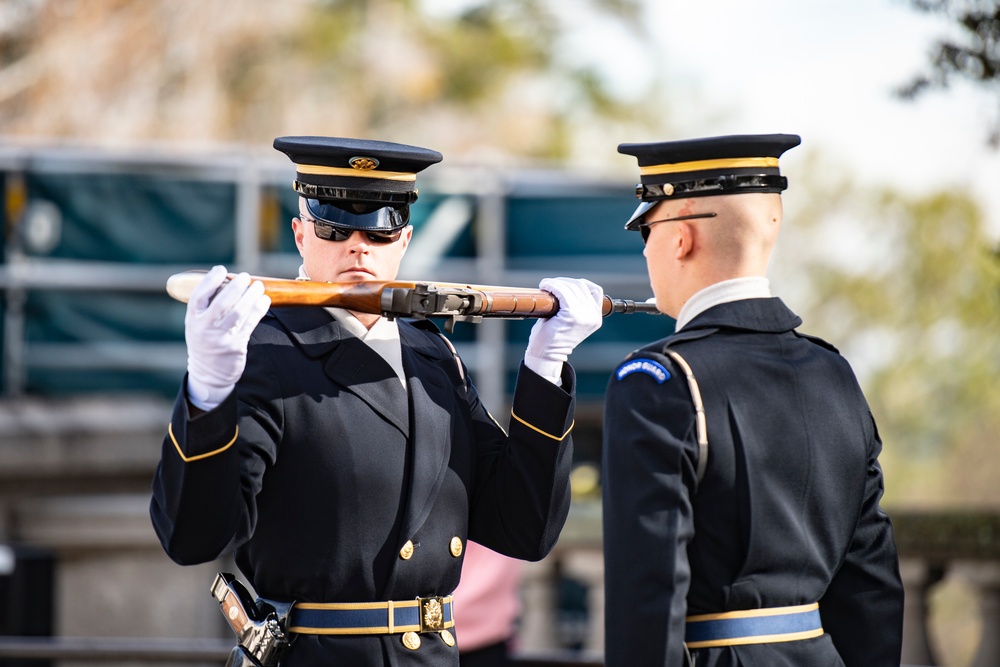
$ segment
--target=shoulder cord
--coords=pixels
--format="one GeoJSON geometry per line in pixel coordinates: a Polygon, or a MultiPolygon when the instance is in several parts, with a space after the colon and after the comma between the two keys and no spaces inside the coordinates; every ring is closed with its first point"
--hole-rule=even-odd
{"type": "Polygon", "coordinates": [[[696,424],[699,453],[696,478],[699,483],[702,479],[707,467],[708,447],[707,424],[706,416],[701,394],[697,381],[690,366],[676,351],[670,350],[663,351],[674,360],[684,372],[691,392],[696,415],[696,424]]]}
{"type": "Polygon", "coordinates": [[[464,384],[466,382],[466,378],[460,358],[454,345],[445,335],[439,332],[438,334],[441,339],[449,349],[456,364],[459,375],[464,384]]]}

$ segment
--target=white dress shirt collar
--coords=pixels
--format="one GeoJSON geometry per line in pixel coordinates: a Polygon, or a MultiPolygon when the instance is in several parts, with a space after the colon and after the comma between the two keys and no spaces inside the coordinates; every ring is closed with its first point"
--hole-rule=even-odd
{"type": "Polygon", "coordinates": [[[677,318],[675,331],[679,331],[699,314],[716,305],[739,300],[759,298],[771,298],[769,280],[765,277],[744,277],[724,281],[711,285],[697,292],[683,305],[677,318]]]}

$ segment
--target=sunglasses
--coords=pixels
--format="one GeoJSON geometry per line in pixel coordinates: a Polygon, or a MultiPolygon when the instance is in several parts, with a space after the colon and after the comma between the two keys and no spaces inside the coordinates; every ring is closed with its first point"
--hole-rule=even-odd
{"type": "Polygon", "coordinates": [[[688,215],[640,223],[639,228],[642,238],[644,244],[646,244],[650,234],[650,227],[655,224],[665,222],[686,220],[708,218],[716,217],[717,213],[712,212],[706,213],[688,215]]]}
{"type": "Polygon", "coordinates": [[[347,241],[356,230],[362,232],[370,242],[378,244],[388,244],[396,242],[401,236],[403,228],[392,231],[368,231],[360,229],[342,228],[333,226],[316,220],[306,219],[307,221],[312,222],[315,235],[321,239],[337,242],[347,241]]]}

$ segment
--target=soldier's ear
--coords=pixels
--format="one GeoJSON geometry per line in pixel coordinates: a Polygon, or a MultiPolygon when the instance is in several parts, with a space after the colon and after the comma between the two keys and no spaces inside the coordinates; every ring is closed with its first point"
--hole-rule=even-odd
{"type": "Polygon", "coordinates": [[[404,253],[412,238],[413,230],[412,225],[409,225],[403,229],[403,233],[401,238],[403,242],[403,247],[404,253]]]}
{"type": "Polygon", "coordinates": [[[679,260],[685,259],[691,254],[694,249],[697,231],[692,223],[685,221],[678,221],[675,226],[676,231],[674,238],[675,257],[679,260]]]}
{"type": "Polygon", "coordinates": [[[292,218],[292,227],[294,239],[300,255],[303,253],[303,239],[305,232],[306,224],[297,217],[292,218]]]}

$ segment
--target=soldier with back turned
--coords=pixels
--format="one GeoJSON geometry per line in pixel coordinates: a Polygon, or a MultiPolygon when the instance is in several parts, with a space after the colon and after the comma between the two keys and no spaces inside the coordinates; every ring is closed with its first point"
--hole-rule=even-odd
{"type": "Polygon", "coordinates": [[[610,377],[606,400],[603,462],[607,667],[736,667],[897,667],[900,661],[903,595],[890,519],[879,506],[884,481],[878,458],[882,447],[875,422],[849,363],[828,343],[797,331],[802,320],[771,292],[765,272],[782,223],[781,193],[787,184],[778,167],[778,157],[801,141],[796,135],[731,136],[619,146],[619,152],[637,157],[641,178],[636,190],[641,202],[625,229],[641,232],[649,275],[658,308],[677,320],[675,333],[633,352],[610,377]]]}

